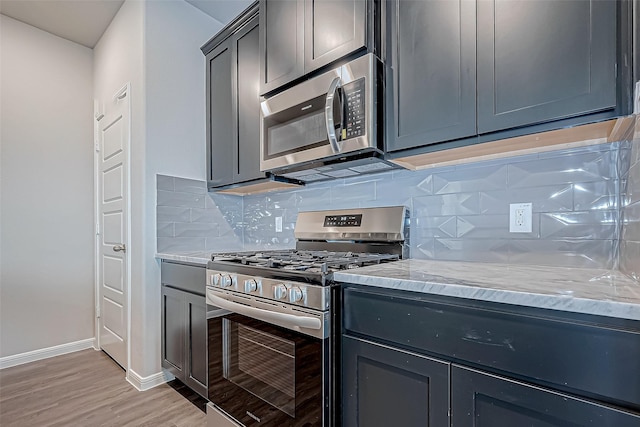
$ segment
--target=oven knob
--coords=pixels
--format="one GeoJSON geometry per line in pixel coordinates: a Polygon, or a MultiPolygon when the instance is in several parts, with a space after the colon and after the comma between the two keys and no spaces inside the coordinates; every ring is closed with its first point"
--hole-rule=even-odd
{"type": "Polygon", "coordinates": [[[248,293],[255,292],[257,289],[257,283],[255,279],[246,279],[244,283],[244,289],[246,293],[248,293]]]}
{"type": "Polygon", "coordinates": [[[303,294],[301,289],[297,287],[292,287],[289,291],[289,300],[292,304],[293,303],[300,301],[303,299],[303,294]]]}
{"type": "Polygon", "coordinates": [[[232,285],[232,279],[230,275],[221,275],[220,278],[219,283],[220,281],[220,286],[224,288],[224,287],[228,287],[232,285]]]}
{"type": "Polygon", "coordinates": [[[274,295],[275,299],[281,299],[286,298],[287,294],[287,289],[285,285],[283,284],[279,284],[274,287],[274,295]]]}

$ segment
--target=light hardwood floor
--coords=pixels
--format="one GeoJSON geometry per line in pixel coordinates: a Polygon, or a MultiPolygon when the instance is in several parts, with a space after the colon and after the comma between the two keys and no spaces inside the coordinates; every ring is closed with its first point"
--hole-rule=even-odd
{"type": "Polygon", "coordinates": [[[85,350],[65,355],[0,370],[0,426],[5,427],[76,426],[85,427],[107,426],[112,427],[128,426],[197,427],[206,425],[205,413],[179,393],[180,383],[173,387],[164,384],[144,392],[139,392],[125,380],[125,372],[104,353],[93,350],[85,350]]]}

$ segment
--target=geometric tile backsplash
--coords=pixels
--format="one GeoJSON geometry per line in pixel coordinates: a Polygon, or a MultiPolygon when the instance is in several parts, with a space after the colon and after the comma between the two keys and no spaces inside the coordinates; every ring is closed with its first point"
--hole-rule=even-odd
{"type": "Polygon", "coordinates": [[[626,154],[626,159],[622,161],[623,168],[621,172],[622,176],[621,201],[622,205],[621,212],[621,216],[622,228],[620,246],[620,270],[639,281],[640,279],[640,123],[637,119],[635,135],[626,154]]]}
{"type": "Polygon", "coordinates": [[[619,247],[625,244],[631,263],[640,247],[640,179],[638,157],[639,141],[591,146],[418,171],[403,170],[310,184],[299,189],[240,197],[207,193],[204,182],[158,175],[158,251],[175,250],[207,250],[216,251],[293,248],[295,244],[293,229],[299,211],[378,206],[406,205],[411,213],[411,254],[412,258],[603,268],[618,268],[619,247]],[[531,233],[509,233],[509,203],[529,203],[533,204],[533,227],[531,233]],[[283,218],[283,232],[275,232],[275,217],[283,218]],[[628,222],[623,230],[622,214],[628,222]]]}

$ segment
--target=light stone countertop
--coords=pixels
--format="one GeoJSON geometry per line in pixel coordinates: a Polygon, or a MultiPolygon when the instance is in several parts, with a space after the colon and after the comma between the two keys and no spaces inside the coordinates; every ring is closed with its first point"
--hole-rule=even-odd
{"type": "Polygon", "coordinates": [[[206,266],[208,261],[210,261],[212,252],[196,251],[186,251],[182,252],[161,252],[155,254],[155,258],[180,262],[184,262],[202,265],[206,266]]]}
{"type": "Polygon", "coordinates": [[[335,281],[393,289],[534,307],[636,320],[640,320],[640,283],[617,271],[593,269],[537,266],[522,266],[501,264],[435,261],[409,259],[400,261],[333,273],[335,281]]]}

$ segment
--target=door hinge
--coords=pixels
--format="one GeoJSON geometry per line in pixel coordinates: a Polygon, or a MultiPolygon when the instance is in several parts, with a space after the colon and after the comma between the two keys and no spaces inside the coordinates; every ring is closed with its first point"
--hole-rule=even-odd
{"type": "Polygon", "coordinates": [[[96,140],[94,144],[94,147],[96,152],[100,152],[99,141],[96,140]]]}
{"type": "Polygon", "coordinates": [[[99,222],[97,222],[95,227],[96,233],[96,235],[100,235],[100,226],[99,222]]]}
{"type": "Polygon", "coordinates": [[[100,310],[100,306],[98,303],[96,306],[96,318],[100,318],[101,316],[100,310]]]}

